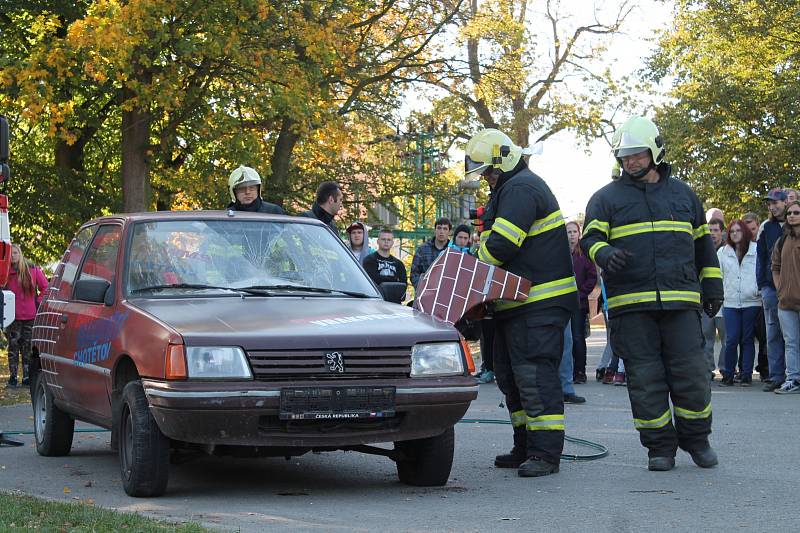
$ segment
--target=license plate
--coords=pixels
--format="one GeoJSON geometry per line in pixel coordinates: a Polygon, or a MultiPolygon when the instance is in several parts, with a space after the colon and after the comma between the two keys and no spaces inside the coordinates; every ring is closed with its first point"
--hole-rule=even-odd
{"type": "Polygon", "coordinates": [[[300,387],[281,389],[280,406],[280,418],[286,420],[304,420],[308,419],[321,420],[329,419],[334,420],[390,417],[395,415],[395,387],[300,387]]]}

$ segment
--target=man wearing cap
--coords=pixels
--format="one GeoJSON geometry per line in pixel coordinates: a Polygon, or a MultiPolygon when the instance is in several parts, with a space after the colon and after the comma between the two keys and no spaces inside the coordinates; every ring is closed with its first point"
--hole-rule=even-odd
{"type": "Polygon", "coordinates": [[[258,173],[255,169],[245,166],[240,166],[231,173],[228,184],[231,201],[227,208],[239,211],[256,212],[273,214],[286,215],[285,211],[278,205],[263,201],[261,197],[261,179],[258,173]]]}
{"type": "Polygon", "coordinates": [[[348,235],[348,242],[346,243],[359,262],[363,264],[365,258],[374,251],[366,243],[367,230],[365,224],[359,221],[355,221],[345,230],[348,235]]]}
{"type": "Polygon", "coordinates": [[[778,318],[778,302],[776,288],[773,281],[771,266],[771,260],[773,248],[783,233],[784,214],[787,198],[786,192],[780,188],[772,188],[765,199],[769,212],[769,218],[763,225],[757,243],[757,254],[756,273],[757,283],[761,293],[766,324],[767,334],[767,350],[769,377],[762,389],[766,392],[771,392],[780,387],[785,381],[785,364],[784,341],[778,318]]]}
{"type": "Polygon", "coordinates": [[[709,469],[719,462],[709,442],[712,419],[711,413],[710,370],[704,355],[700,311],[713,318],[723,304],[722,275],[700,201],[687,184],[671,176],[671,167],[665,160],[664,143],[655,124],[647,118],[635,116],[628,119],[615,133],[612,139],[613,154],[623,169],[621,178],[598,190],[589,201],[581,248],[601,269],[606,290],[611,341],[615,352],[624,360],[634,424],[643,446],[648,449],[648,470],[665,471],[674,468],[677,448],[687,451],[696,465],[709,469]]]}

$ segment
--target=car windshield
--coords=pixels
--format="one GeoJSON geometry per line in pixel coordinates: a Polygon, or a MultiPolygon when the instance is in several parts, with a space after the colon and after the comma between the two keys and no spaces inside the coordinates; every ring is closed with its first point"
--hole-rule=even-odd
{"type": "Polygon", "coordinates": [[[157,297],[193,296],[210,294],[233,296],[246,295],[283,296],[300,294],[304,296],[359,296],[380,297],[377,291],[339,239],[322,226],[294,222],[235,220],[184,220],[141,222],[135,224],[127,262],[126,293],[132,296],[157,297]]]}

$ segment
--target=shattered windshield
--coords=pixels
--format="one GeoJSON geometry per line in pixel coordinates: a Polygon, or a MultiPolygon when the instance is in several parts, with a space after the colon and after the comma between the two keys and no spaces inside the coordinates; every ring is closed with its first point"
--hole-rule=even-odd
{"type": "Polygon", "coordinates": [[[255,294],[255,290],[263,290],[265,295],[340,296],[344,295],[379,297],[378,293],[341,242],[325,228],[317,225],[287,222],[243,220],[173,220],[135,223],[127,259],[126,293],[133,296],[226,295],[255,294]]]}

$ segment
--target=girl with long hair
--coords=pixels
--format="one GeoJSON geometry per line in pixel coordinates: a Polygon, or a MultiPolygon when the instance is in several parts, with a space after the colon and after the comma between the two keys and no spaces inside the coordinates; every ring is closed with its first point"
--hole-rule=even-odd
{"type": "Polygon", "coordinates": [[[573,266],[579,295],[579,307],[573,314],[571,321],[572,334],[573,378],[575,383],[586,383],[586,357],[587,353],[585,332],[587,323],[589,319],[589,296],[597,284],[597,270],[593,262],[582,253],[579,243],[581,236],[581,225],[575,221],[566,222],[568,241],[571,249],[573,266]]]}
{"type": "Polygon", "coordinates": [[[788,203],[785,209],[785,217],[784,234],[775,244],[772,254],[772,273],[778,296],[778,316],[785,345],[786,380],[774,392],[778,394],[800,394],[800,200],[788,203]]]}
{"type": "Polygon", "coordinates": [[[727,242],[717,252],[723,278],[724,294],[723,315],[726,329],[724,366],[720,386],[733,386],[738,357],[741,349],[741,386],[748,386],[752,385],[752,375],[755,355],[754,342],[755,326],[761,303],[756,277],[756,244],[752,239],[751,231],[746,223],[738,219],[730,223],[727,230],[727,242]]]}
{"type": "Polygon", "coordinates": [[[32,327],[38,306],[47,287],[48,282],[41,269],[29,263],[25,258],[17,244],[12,245],[11,264],[8,281],[4,289],[12,291],[15,296],[15,320],[4,330],[8,341],[8,362],[10,373],[8,386],[13,387],[17,386],[20,360],[20,354],[22,361],[22,385],[28,385],[28,369],[31,346],[32,327]]]}

